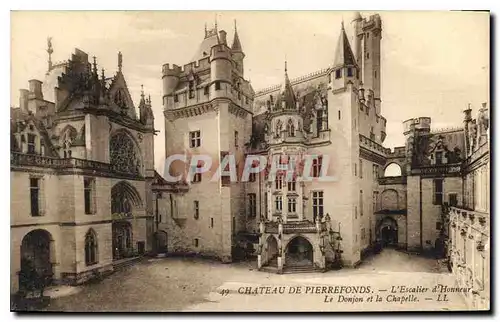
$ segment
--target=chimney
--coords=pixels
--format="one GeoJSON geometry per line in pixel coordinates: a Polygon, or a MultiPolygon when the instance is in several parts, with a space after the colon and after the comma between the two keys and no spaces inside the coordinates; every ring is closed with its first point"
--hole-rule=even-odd
{"type": "Polygon", "coordinates": [[[26,111],[28,110],[28,102],[29,90],[25,89],[20,89],[19,104],[19,108],[20,106],[21,110],[26,111]]]}
{"type": "Polygon", "coordinates": [[[227,45],[226,36],[226,32],[224,30],[220,30],[222,31],[219,31],[219,39],[221,44],[223,44],[227,45]]]}
{"type": "Polygon", "coordinates": [[[38,80],[34,79],[30,80],[29,81],[29,94],[30,92],[29,98],[32,99],[38,99],[43,100],[42,86],[42,82],[38,80]]]}

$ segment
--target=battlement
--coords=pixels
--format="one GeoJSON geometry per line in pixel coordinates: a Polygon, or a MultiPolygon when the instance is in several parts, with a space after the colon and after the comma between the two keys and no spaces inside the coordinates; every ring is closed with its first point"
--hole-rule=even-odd
{"type": "Polygon", "coordinates": [[[403,122],[404,129],[404,133],[415,130],[425,130],[430,131],[431,123],[431,118],[429,117],[419,117],[417,118],[409,119],[403,122]]]}
{"type": "MultiPolygon", "coordinates": [[[[310,80],[314,78],[319,77],[326,75],[330,71],[330,67],[323,69],[295,78],[290,80],[291,85],[293,86],[306,81],[310,80]]],[[[281,84],[278,84],[256,91],[255,96],[257,97],[277,90],[281,88],[281,84]]]]}
{"type": "Polygon", "coordinates": [[[368,17],[368,19],[366,18],[365,17],[362,21],[363,25],[363,29],[373,28],[374,29],[381,29],[382,27],[382,23],[379,14],[375,14],[368,17]]]}
{"type": "Polygon", "coordinates": [[[213,46],[211,49],[210,61],[214,60],[219,58],[230,59],[232,55],[231,53],[231,49],[225,44],[220,44],[213,46]]]}
{"type": "Polygon", "coordinates": [[[463,127],[457,126],[453,127],[447,127],[435,129],[431,129],[431,132],[432,134],[445,133],[459,132],[463,131],[463,127]]]}
{"type": "Polygon", "coordinates": [[[405,146],[400,146],[402,147],[394,147],[394,149],[389,149],[387,156],[389,158],[396,158],[405,157],[406,153],[405,150],[406,152],[405,146]]]}
{"type": "Polygon", "coordinates": [[[162,72],[163,76],[175,76],[180,77],[192,71],[196,71],[205,69],[210,67],[209,57],[202,58],[202,59],[180,66],[173,64],[171,69],[169,63],[163,65],[162,72]]]}

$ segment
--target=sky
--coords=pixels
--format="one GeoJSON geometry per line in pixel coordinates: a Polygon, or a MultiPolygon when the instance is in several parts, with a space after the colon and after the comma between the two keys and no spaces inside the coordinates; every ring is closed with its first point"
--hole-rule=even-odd
{"type": "MultiPolygon", "coordinates": [[[[99,69],[104,68],[108,77],[117,72],[117,52],[123,53],[123,70],[131,95],[138,106],[142,83],[146,93],[151,95],[156,127],[160,132],[155,139],[155,159],[157,168],[164,156],[164,143],[161,68],[164,63],[183,65],[189,63],[204,37],[205,23],[210,29],[217,20],[219,30],[226,30],[228,42],[232,43],[235,19],[245,55],[245,77],[250,80],[254,90],[281,83],[283,77],[284,61],[286,57],[290,79],[328,67],[333,63],[335,48],[342,20],[349,35],[352,30],[351,23],[354,13],[345,11],[141,11],[93,11],[53,12],[47,11],[31,12],[26,11],[11,13],[11,106],[19,106],[19,88],[27,88],[29,79],[43,79],[47,68],[47,37],[52,37],[53,50],[52,62],[68,60],[76,47],[97,58],[99,69]]],[[[381,88],[382,114],[387,120],[387,138],[383,144],[387,147],[404,145],[402,122],[407,119],[420,116],[432,117],[432,128],[456,127],[462,124],[464,110],[470,102],[475,114],[480,104],[489,100],[490,49],[489,44],[489,14],[478,12],[441,12],[381,11],[380,15],[383,23],[381,50],[381,88]]],[[[363,17],[367,17],[374,12],[361,12],[363,17]]]]}

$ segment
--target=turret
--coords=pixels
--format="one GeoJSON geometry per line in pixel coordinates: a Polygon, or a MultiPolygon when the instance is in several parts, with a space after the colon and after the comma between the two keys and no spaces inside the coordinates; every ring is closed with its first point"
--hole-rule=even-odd
{"type": "MultiPolygon", "coordinates": [[[[172,68],[170,68],[169,64],[164,64],[162,69],[163,93],[163,97],[168,96],[173,94],[179,83],[179,81],[180,75],[182,71],[181,67],[174,64],[172,68]]],[[[166,101],[164,98],[164,105],[166,101]]],[[[166,108],[166,104],[164,107],[166,108]]]]}
{"type": "Polygon", "coordinates": [[[27,112],[28,110],[28,102],[29,90],[25,89],[20,89],[19,106],[22,111],[27,112]]]}
{"type": "Polygon", "coordinates": [[[331,89],[334,90],[338,89],[345,88],[349,82],[354,83],[356,82],[357,68],[356,61],[353,53],[347,36],[345,31],[343,22],[342,22],[340,34],[339,36],[335,53],[334,61],[331,73],[329,76],[331,89]]]}
{"type": "Polygon", "coordinates": [[[43,100],[42,86],[42,82],[38,80],[34,79],[30,80],[29,81],[29,99],[34,99],[43,100]]]}
{"type": "Polygon", "coordinates": [[[210,62],[211,68],[211,73],[210,98],[227,97],[231,93],[232,83],[232,66],[231,49],[222,43],[211,48],[210,62]]]}
{"type": "Polygon", "coordinates": [[[359,12],[355,12],[354,16],[351,22],[353,26],[353,50],[358,66],[361,66],[362,62],[362,43],[363,39],[362,24],[362,18],[360,13],[359,12]]]}
{"type": "Polygon", "coordinates": [[[243,62],[245,55],[242,48],[237,29],[236,20],[235,21],[235,26],[234,37],[231,49],[232,51],[232,57],[236,64],[236,68],[243,78],[244,71],[244,67],[243,62]]]}

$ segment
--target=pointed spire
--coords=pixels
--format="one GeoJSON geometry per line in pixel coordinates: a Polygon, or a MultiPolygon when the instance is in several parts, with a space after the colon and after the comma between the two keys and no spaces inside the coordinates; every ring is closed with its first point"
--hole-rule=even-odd
{"type": "Polygon", "coordinates": [[[105,82],[105,70],[106,69],[102,68],[101,73],[101,79],[104,84],[105,82]]]}
{"type": "Polygon", "coordinates": [[[234,36],[233,43],[231,48],[233,52],[243,52],[240,40],[239,39],[238,33],[237,30],[236,20],[234,20],[234,36]]]}
{"type": "Polygon", "coordinates": [[[333,65],[334,67],[346,65],[355,65],[355,60],[353,52],[349,43],[349,41],[345,31],[343,21],[342,21],[341,25],[341,29],[335,53],[334,63],[333,65]]]}
{"type": "Polygon", "coordinates": [[[142,84],[141,85],[141,101],[144,101],[145,94],[144,93],[144,88],[142,84]]]}
{"type": "Polygon", "coordinates": [[[280,93],[282,101],[285,102],[286,108],[290,109],[294,109],[296,105],[296,101],[294,92],[290,81],[287,72],[287,62],[285,59],[285,66],[284,81],[281,88],[280,93]]]}
{"type": "Polygon", "coordinates": [[[121,51],[119,51],[118,56],[118,72],[121,72],[122,71],[122,67],[123,59],[121,51]]]}
{"type": "Polygon", "coordinates": [[[217,13],[215,16],[215,31],[217,31],[217,13]]]}

